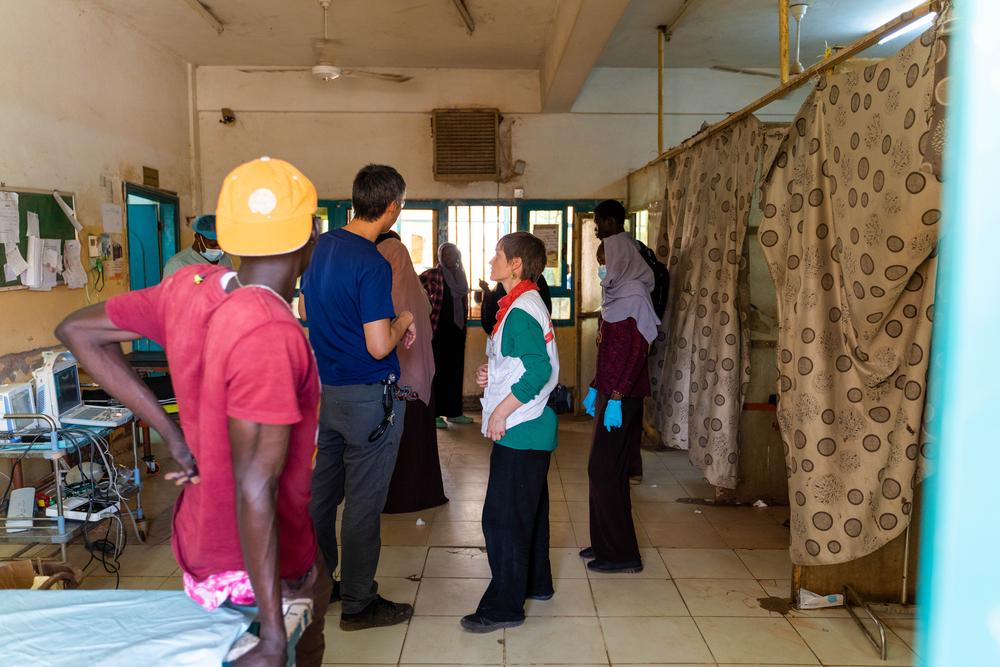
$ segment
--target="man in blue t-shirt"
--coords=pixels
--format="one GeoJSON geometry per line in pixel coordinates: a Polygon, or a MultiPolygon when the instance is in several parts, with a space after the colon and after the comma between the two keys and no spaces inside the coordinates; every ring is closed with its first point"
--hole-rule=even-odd
{"type": "Polygon", "coordinates": [[[300,314],[308,310],[309,337],[317,358],[322,387],[318,452],[313,478],[310,509],[320,546],[331,574],[338,566],[336,520],[339,503],[345,502],[341,530],[342,549],[341,582],[334,582],[334,599],[343,599],[340,627],[346,631],[404,623],[412,614],[412,605],[393,603],[379,596],[374,578],[380,556],[380,513],[384,507],[402,433],[405,404],[397,395],[396,382],[401,372],[395,349],[398,343],[409,347],[416,338],[411,312],[394,313],[391,295],[392,270],[373,242],[394,225],[405,202],[405,182],[398,172],[390,166],[367,165],[355,177],[352,195],[354,216],[347,226],[320,235],[309,268],[304,275],[300,314]]]}

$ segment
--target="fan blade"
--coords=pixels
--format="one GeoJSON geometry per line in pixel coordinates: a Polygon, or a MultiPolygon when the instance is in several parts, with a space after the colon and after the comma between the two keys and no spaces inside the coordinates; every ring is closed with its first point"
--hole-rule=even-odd
{"type": "Polygon", "coordinates": [[[342,69],[342,76],[360,78],[368,78],[397,83],[405,83],[414,77],[404,75],[376,72],[362,70],[342,69]]]}
{"type": "Polygon", "coordinates": [[[777,74],[749,69],[716,65],[715,65],[710,68],[717,71],[718,71],[764,77],[777,79],[780,78],[777,74]]]}
{"type": "Polygon", "coordinates": [[[238,70],[242,73],[280,73],[291,72],[308,71],[312,68],[309,66],[300,66],[302,67],[281,68],[263,67],[241,68],[238,70]]]}

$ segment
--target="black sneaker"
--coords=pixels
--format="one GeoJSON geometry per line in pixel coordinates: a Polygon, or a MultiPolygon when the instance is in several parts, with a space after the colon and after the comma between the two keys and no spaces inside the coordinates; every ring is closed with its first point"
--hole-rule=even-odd
{"type": "Polygon", "coordinates": [[[379,596],[374,600],[361,612],[351,614],[341,613],[340,630],[349,631],[362,630],[372,628],[396,625],[407,621],[412,616],[413,610],[412,605],[403,603],[394,603],[379,596]]]}
{"type": "Polygon", "coordinates": [[[518,627],[524,623],[524,619],[512,621],[495,621],[476,613],[463,617],[460,622],[462,628],[471,633],[481,634],[495,631],[500,629],[518,627]]]}
{"type": "Polygon", "coordinates": [[[595,555],[594,551],[592,547],[588,547],[583,549],[579,552],[579,556],[584,559],[594,559],[595,555]]]}
{"type": "Polygon", "coordinates": [[[540,601],[547,601],[552,599],[554,595],[554,591],[546,594],[530,594],[526,596],[526,599],[540,601]]]}
{"type": "Polygon", "coordinates": [[[339,581],[335,580],[334,579],[330,598],[330,602],[333,603],[341,601],[341,585],[339,581]]]}
{"type": "Polygon", "coordinates": [[[635,561],[619,563],[597,560],[593,560],[587,564],[588,569],[595,572],[604,573],[638,573],[643,571],[643,566],[641,561],[635,561]]]}

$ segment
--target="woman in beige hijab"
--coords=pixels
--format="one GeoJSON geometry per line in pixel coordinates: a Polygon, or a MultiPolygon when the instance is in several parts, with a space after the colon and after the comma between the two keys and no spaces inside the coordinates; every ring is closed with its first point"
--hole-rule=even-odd
{"type": "Polygon", "coordinates": [[[444,493],[438,450],[432,389],[435,367],[432,346],[432,332],[429,300],[415,271],[408,251],[395,232],[387,232],[376,240],[378,250],[392,267],[392,299],[395,312],[409,311],[413,314],[416,327],[416,340],[411,348],[396,347],[401,369],[400,386],[410,388],[405,414],[403,433],[384,511],[388,513],[408,513],[438,506],[448,501],[444,493]]]}

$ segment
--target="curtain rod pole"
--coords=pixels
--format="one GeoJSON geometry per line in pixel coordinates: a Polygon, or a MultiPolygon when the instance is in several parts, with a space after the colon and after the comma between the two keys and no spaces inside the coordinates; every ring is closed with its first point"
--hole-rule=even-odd
{"type": "Polygon", "coordinates": [[[782,85],[786,84],[789,79],[789,8],[788,10],[789,0],[778,0],[779,59],[780,80],[782,85]]]}
{"type": "Polygon", "coordinates": [[[806,83],[817,74],[833,67],[874,45],[883,37],[920,18],[933,11],[940,11],[940,0],[928,0],[877,28],[830,57],[811,66],[801,73],[790,78],[787,83],[780,85],[757,100],[676,146],[662,153],[645,166],[650,166],[662,160],[667,160],[720,131],[727,128],[758,110],[806,83]]]}

